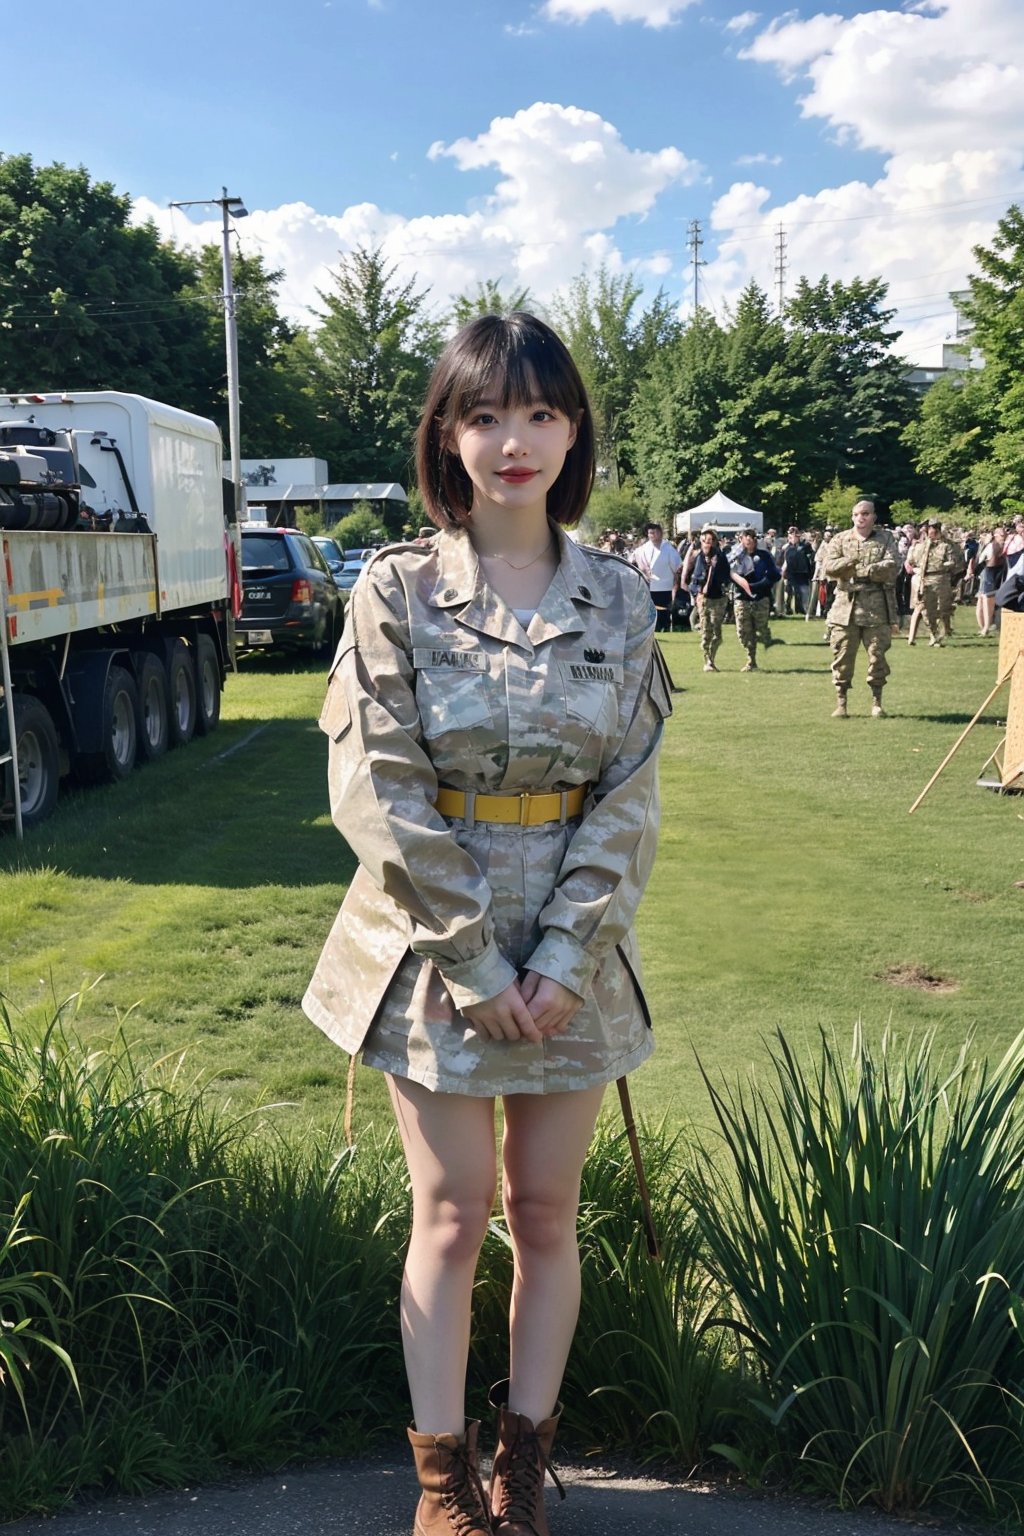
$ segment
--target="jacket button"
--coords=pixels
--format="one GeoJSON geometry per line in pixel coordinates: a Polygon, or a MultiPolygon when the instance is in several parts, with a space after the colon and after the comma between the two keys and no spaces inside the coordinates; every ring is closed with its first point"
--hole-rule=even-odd
{"type": "Polygon", "coordinates": [[[588,587],[581,585],[578,589],[581,596],[587,600],[591,600],[591,593],[588,587]]]}
{"type": "Polygon", "coordinates": [[[451,587],[446,589],[445,590],[443,596],[444,600],[450,600],[454,598],[458,595],[458,589],[451,587]]]}

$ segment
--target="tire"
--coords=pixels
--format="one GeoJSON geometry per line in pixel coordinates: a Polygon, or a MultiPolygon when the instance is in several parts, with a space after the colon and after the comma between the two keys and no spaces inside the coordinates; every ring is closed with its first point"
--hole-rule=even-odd
{"type": "Polygon", "coordinates": [[[170,731],[167,674],[158,657],[151,653],[146,653],[141,660],[138,673],[138,714],[137,718],[138,754],[140,762],[152,762],[163,756],[170,746],[170,731]]]}
{"type": "Polygon", "coordinates": [[[137,685],[131,673],[121,666],[112,665],[107,672],[101,707],[101,738],[103,744],[99,752],[79,758],[80,775],[89,782],[119,782],[127,778],[135,766],[139,739],[138,722],[140,705],[137,685]]]}
{"type": "Polygon", "coordinates": [[[197,691],[195,670],[191,653],[185,641],[179,638],[173,642],[167,664],[169,740],[172,747],[184,746],[191,740],[196,730],[197,708],[197,691]]]}
{"type": "Polygon", "coordinates": [[[199,634],[196,643],[197,707],[196,722],[196,733],[201,736],[209,735],[219,724],[221,705],[221,670],[214,641],[208,635],[199,634]]]}
{"type": "MultiPolygon", "coordinates": [[[[42,703],[32,695],[15,695],[15,725],[23,824],[27,829],[45,820],[53,811],[58,797],[60,773],[59,738],[50,713],[42,703]]],[[[13,818],[13,797],[12,764],[7,764],[0,772],[0,799],[5,817],[9,813],[13,818]]]]}

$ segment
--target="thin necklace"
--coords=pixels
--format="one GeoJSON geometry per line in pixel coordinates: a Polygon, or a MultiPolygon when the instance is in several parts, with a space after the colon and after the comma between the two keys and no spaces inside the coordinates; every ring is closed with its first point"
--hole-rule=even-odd
{"type": "Polygon", "coordinates": [[[553,546],[553,542],[549,537],[548,541],[535,557],[523,564],[517,564],[505,556],[497,553],[482,554],[477,557],[487,560],[498,560],[517,571],[521,571],[529,568],[540,560],[553,546]]]}

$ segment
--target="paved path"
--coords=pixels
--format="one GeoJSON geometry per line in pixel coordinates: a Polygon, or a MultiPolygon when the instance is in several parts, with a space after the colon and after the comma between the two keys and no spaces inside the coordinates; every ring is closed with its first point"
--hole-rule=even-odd
{"type": "MultiPolygon", "coordinates": [[[[206,1488],[173,1491],[146,1498],[106,1500],[50,1519],[25,1519],[5,1527],[15,1536],[411,1536],[415,1489],[410,1460],[383,1457],[379,1460],[339,1463],[206,1488]]],[[[841,1513],[806,1502],[752,1496],[618,1472],[610,1467],[558,1466],[569,1496],[563,1504],[549,1485],[548,1508],[553,1536],[908,1536],[912,1526],[869,1512],[841,1513]]],[[[948,1535],[968,1528],[951,1525],[938,1528],[948,1535]]]]}

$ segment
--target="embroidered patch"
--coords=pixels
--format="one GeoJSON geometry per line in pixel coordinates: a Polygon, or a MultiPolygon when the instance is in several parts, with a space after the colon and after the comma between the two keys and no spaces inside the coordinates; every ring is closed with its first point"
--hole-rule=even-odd
{"type": "Polygon", "coordinates": [[[605,665],[570,663],[568,668],[570,677],[577,681],[598,681],[614,683],[622,683],[622,668],[609,664],[605,665]]]}
{"type": "Polygon", "coordinates": [[[486,672],[489,668],[486,653],[478,651],[424,647],[414,647],[413,662],[415,668],[446,668],[458,671],[486,672]]]}

